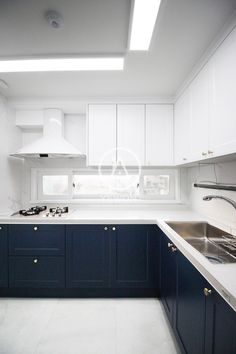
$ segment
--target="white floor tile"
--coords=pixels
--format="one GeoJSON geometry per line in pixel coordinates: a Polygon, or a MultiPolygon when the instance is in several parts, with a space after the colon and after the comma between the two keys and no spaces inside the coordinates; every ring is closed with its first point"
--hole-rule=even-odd
{"type": "Polygon", "coordinates": [[[154,299],[103,299],[99,300],[67,299],[0,299],[0,354],[174,354],[178,353],[168,327],[160,302],[154,299]]]}

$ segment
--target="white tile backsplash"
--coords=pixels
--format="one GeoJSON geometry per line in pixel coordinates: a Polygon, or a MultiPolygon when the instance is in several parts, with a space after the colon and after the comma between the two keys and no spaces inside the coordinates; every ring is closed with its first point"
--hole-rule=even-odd
{"type": "Polygon", "coordinates": [[[224,226],[236,229],[236,211],[231,205],[224,201],[219,199],[208,201],[203,201],[203,196],[210,194],[219,195],[227,197],[231,199],[236,200],[236,192],[210,189],[206,189],[196,188],[193,186],[194,182],[198,182],[209,181],[215,182],[216,180],[221,183],[236,184],[236,160],[231,162],[227,162],[214,165],[213,164],[205,165],[201,165],[198,167],[192,167],[188,169],[188,183],[189,189],[188,193],[189,197],[189,202],[192,209],[206,217],[210,218],[216,222],[220,226],[224,226]]]}

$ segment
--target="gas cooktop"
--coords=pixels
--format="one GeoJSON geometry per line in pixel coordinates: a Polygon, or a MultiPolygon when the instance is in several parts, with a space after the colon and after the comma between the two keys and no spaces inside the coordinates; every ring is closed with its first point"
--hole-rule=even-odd
{"type": "Polygon", "coordinates": [[[68,206],[64,207],[59,207],[59,206],[51,208],[49,208],[46,206],[35,206],[27,209],[23,209],[13,214],[12,215],[12,216],[16,216],[18,215],[22,217],[27,217],[39,215],[43,217],[60,217],[64,214],[68,214],[69,213],[69,209],[68,206]]]}

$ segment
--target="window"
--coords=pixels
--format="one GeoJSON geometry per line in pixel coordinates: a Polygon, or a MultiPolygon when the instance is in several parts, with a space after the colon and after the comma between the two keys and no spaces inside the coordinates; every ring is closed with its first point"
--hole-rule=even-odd
{"type": "Polygon", "coordinates": [[[85,175],[75,174],[73,177],[73,195],[79,198],[83,197],[106,198],[138,198],[139,175],[128,175],[124,174],[120,175],[105,174],[101,175],[97,174],[91,175],[85,175]]]}
{"type": "Polygon", "coordinates": [[[69,180],[68,175],[43,175],[42,178],[43,178],[42,183],[43,191],[43,195],[47,196],[58,195],[62,196],[61,195],[65,196],[68,195],[69,185],[69,180]]]}
{"type": "Polygon", "coordinates": [[[178,199],[179,181],[178,170],[174,169],[163,170],[157,169],[155,170],[149,170],[143,171],[141,182],[141,193],[144,199],[157,199],[170,200],[174,200],[178,199]]]}
{"type": "Polygon", "coordinates": [[[62,199],[66,200],[71,198],[72,192],[72,173],[68,171],[63,171],[37,170],[33,170],[31,173],[31,199],[44,200],[51,200],[62,199]]]}
{"type": "Polygon", "coordinates": [[[160,200],[178,200],[179,194],[179,174],[177,169],[144,169],[140,172],[131,169],[124,172],[117,171],[114,174],[111,169],[107,169],[101,172],[95,169],[67,170],[52,170],[32,169],[31,176],[31,180],[32,186],[31,191],[31,200],[37,201],[58,200],[65,200],[98,199],[138,199],[143,200],[147,199],[160,200]]]}

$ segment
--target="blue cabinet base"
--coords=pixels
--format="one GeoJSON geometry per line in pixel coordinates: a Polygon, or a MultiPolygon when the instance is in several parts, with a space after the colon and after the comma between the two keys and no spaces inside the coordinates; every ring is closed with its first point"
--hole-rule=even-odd
{"type": "Polygon", "coordinates": [[[56,297],[61,298],[123,298],[155,298],[159,297],[158,289],[136,288],[79,288],[49,288],[36,288],[38,289],[30,288],[2,288],[0,291],[0,297],[33,297],[37,298],[41,297],[52,298],[56,297]]]}

